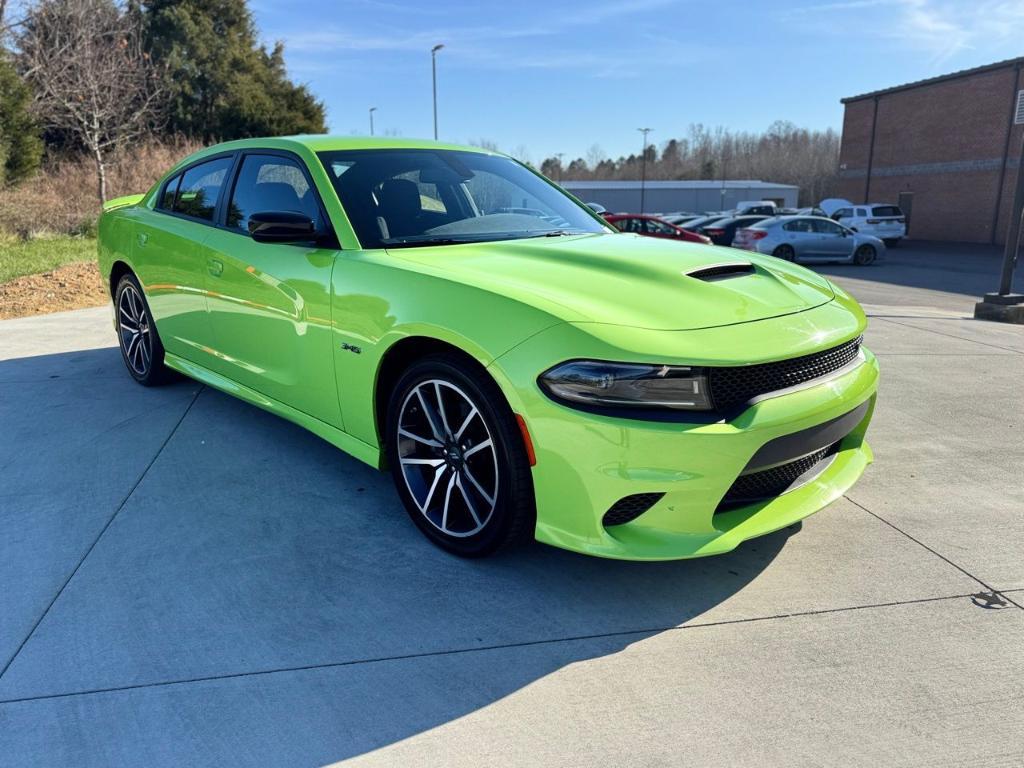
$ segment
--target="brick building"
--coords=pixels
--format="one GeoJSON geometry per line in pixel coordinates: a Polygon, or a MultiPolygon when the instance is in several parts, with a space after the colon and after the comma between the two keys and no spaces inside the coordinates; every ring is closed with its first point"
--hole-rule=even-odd
{"type": "Polygon", "coordinates": [[[1014,120],[1024,120],[1024,57],[843,99],[845,107],[840,164],[840,195],[852,201],[898,203],[908,215],[910,238],[1002,244],[1006,236],[1024,128],[1014,120]]]}

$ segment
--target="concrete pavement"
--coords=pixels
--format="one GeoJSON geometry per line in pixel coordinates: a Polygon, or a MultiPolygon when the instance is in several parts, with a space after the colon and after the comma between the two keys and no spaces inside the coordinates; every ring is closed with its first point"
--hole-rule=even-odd
{"type": "Polygon", "coordinates": [[[939,283],[909,254],[896,302],[890,266],[828,270],[864,300],[873,316],[867,342],[882,360],[884,380],[870,437],[878,460],[847,498],[792,529],[749,543],[725,557],[665,564],[604,562],[537,545],[481,562],[458,561],[432,548],[406,519],[386,478],[294,426],[187,380],[158,390],[139,387],[123,372],[106,308],[0,323],[0,763],[7,765],[324,765],[348,760],[367,765],[1019,765],[1024,759],[1024,449],[1018,439],[1024,422],[1024,329],[965,320],[974,297],[960,293],[963,276],[939,283]]]}

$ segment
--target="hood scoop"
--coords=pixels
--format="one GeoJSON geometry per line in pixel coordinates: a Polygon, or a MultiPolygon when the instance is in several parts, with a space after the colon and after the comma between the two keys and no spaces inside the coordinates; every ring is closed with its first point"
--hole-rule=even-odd
{"type": "Polygon", "coordinates": [[[734,262],[709,265],[697,268],[684,273],[686,276],[709,282],[733,278],[755,273],[755,267],[750,262],[734,262]]]}

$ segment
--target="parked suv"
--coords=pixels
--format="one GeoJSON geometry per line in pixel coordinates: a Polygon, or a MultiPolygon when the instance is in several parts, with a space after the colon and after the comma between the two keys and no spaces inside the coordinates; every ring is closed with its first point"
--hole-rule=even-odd
{"type": "Polygon", "coordinates": [[[895,246],[906,234],[906,217],[898,206],[887,204],[867,204],[840,208],[833,213],[831,218],[857,231],[882,239],[888,247],[895,246]]]}

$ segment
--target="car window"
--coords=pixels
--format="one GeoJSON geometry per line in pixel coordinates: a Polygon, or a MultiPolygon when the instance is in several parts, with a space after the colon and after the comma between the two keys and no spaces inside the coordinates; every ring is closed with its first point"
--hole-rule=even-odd
{"type": "Polygon", "coordinates": [[[872,216],[889,217],[902,216],[903,214],[901,209],[895,206],[874,206],[872,210],[872,216]]]}
{"type": "Polygon", "coordinates": [[[184,172],[172,208],[174,212],[206,220],[213,221],[217,201],[227,173],[232,163],[232,157],[222,157],[193,167],[184,172]]]}
{"type": "Polygon", "coordinates": [[[621,232],[640,233],[644,231],[642,220],[634,217],[624,219],[620,219],[614,222],[614,224],[621,232]]]}
{"type": "Polygon", "coordinates": [[[157,202],[157,208],[168,210],[173,209],[174,202],[181,179],[181,174],[179,174],[168,181],[164,188],[163,197],[157,202]]]}
{"type": "Polygon", "coordinates": [[[443,245],[534,237],[553,232],[607,232],[590,211],[551,184],[513,159],[487,153],[437,149],[383,149],[343,150],[319,153],[342,205],[363,247],[406,247],[436,244],[443,245]]]}
{"type": "Polygon", "coordinates": [[[839,219],[853,216],[853,208],[842,208],[835,212],[833,216],[834,219],[839,219]]]}
{"type": "Polygon", "coordinates": [[[653,219],[647,219],[646,222],[648,232],[669,235],[675,234],[676,230],[671,226],[666,223],[653,219]]]}
{"type": "Polygon", "coordinates": [[[226,226],[248,232],[248,219],[256,212],[285,211],[305,214],[313,221],[318,230],[322,229],[321,217],[315,194],[298,162],[286,157],[271,155],[246,155],[243,160],[228,209],[226,226]]]}
{"type": "Polygon", "coordinates": [[[857,208],[856,211],[856,215],[859,217],[865,217],[869,214],[867,214],[867,210],[864,208],[857,208]]]}
{"type": "Polygon", "coordinates": [[[811,220],[809,219],[800,219],[788,222],[783,227],[786,231],[806,233],[814,231],[811,220]]]}
{"type": "Polygon", "coordinates": [[[846,230],[840,225],[833,221],[825,219],[814,219],[810,221],[814,231],[820,234],[836,235],[843,234],[846,230]]]}

